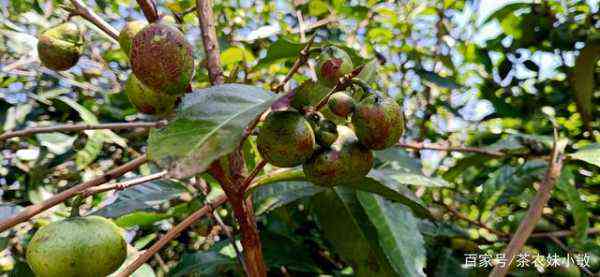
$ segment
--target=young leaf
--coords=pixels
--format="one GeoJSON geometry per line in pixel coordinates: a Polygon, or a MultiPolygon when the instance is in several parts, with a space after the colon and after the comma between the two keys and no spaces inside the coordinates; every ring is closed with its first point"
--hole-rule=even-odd
{"type": "Polygon", "coordinates": [[[148,157],[170,171],[171,176],[178,178],[183,178],[205,171],[213,161],[233,151],[240,143],[243,137],[245,128],[275,101],[286,94],[276,95],[257,87],[238,84],[227,84],[198,90],[184,97],[178,111],[177,117],[165,128],[152,130],[148,142],[148,157]]]}
{"type": "Polygon", "coordinates": [[[589,145],[570,155],[569,156],[573,159],[584,161],[593,165],[600,167],[600,144],[595,143],[589,145]]]}
{"type": "Polygon", "coordinates": [[[418,221],[406,207],[400,204],[390,202],[379,196],[370,193],[362,192],[357,192],[358,199],[369,218],[372,224],[376,227],[380,246],[396,271],[402,276],[425,276],[423,270],[425,266],[426,258],[423,238],[418,228],[418,221]]]}

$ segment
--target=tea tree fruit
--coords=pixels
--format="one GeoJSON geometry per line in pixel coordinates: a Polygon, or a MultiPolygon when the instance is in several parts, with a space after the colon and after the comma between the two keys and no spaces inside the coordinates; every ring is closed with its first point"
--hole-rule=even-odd
{"type": "Polygon", "coordinates": [[[317,70],[317,74],[320,81],[327,85],[331,87],[337,83],[339,78],[349,73],[353,70],[353,65],[352,61],[350,57],[345,51],[338,47],[332,46],[324,48],[318,59],[319,61],[317,70]]]}
{"type": "Polygon", "coordinates": [[[315,137],[313,129],[308,121],[299,112],[293,111],[277,111],[271,113],[260,128],[257,140],[257,148],[263,158],[270,163],[279,167],[291,167],[299,165],[306,161],[312,154],[315,148],[315,137]]]}
{"type": "Polygon", "coordinates": [[[366,97],[357,104],[352,117],[352,123],[359,141],[369,149],[379,150],[387,148],[396,144],[404,131],[404,119],[400,105],[391,98],[382,96],[378,92],[366,97]]]}
{"type": "Polygon", "coordinates": [[[323,148],[309,159],[303,166],[303,170],[307,179],[311,182],[317,185],[331,187],[345,183],[356,182],[368,174],[373,165],[373,155],[371,151],[358,142],[358,140],[354,134],[348,127],[342,126],[338,126],[338,139],[328,148],[323,148]]]}
{"type": "Polygon", "coordinates": [[[98,216],[89,216],[87,217],[75,217],[51,223],[37,231],[28,245],[26,255],[27,261],[36,276],[47,277],[75,277],[86,276],[95,277],[106,276],[115,271],[119,268],[127,256],[126,243],[122,235],[122,230],[109,220],[98,216]]]}
{"type": "Polygon", "coordinates": [[[336,92],[329,97],[328,102],[328,106],[332,113],[338,116],[342,117],[346,117],[354,111],[355,105],[354,101],[352,97],[343,92],[336,92]]]}
{"type": "Polygon", "coordinates": [[[159,93],[146,86],[139,81],[134,74],[130,74],[128,79],[125,85],[124,90],[130,102],[135,106],[137,110],[143,113],[160,116],[167,115],[173,111],[178,97],[163,93],[159,93]]]}
{"type": "Polygon", "coordinates": [[[321,119],[317,124],[317,128],[315,131],[316,141],[320,146],[324,147],[328,147],[332,145],[338,137],[337,128],[335,123],[328,119],[321,119]]]}
{"type": "Polygon", "coordinates": [[[76,65],[83,51],[83,38],[79,29],[76,24],[68,22],[56,26],[46,30],[39,36],[37,46],[38,56],[42,64],[46,67],[53,70],[58,71],[66,70],[76,65]]]}
{"type": "Polygon", "coordinates": [[[133,39],[138,32],[143,29],[146,25],[145,21],[138,20],[134,21],[127,22],[121,30],[119,34],[118,41],[120,45],[122,50],[129,56],[133,39]]]}
{"type": "Polygon", "coordinates": [[[130,57],[133,72],[142,83],[154,90],[173,95],[180,95],[186,92],[194,72],[194,60],[192,54],[192,47],[186,40],[182,32],[172,25],[159,22],[148,25],[136,34],[132,42],[130,57]]]}

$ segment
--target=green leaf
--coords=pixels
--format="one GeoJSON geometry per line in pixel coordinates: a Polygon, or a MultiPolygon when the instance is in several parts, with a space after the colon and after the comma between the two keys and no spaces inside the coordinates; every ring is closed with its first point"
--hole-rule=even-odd
{"type": "Polygon", "coordinates": [[[77,137],[75,136],[69,136],[62,133],[56,132],[50,133],[44,133],[36,134],[36,138],[40,143],[40,145],[47,147],[49,151],[57,155],[61,155],[65,153],[74,146],[73,144],[77,137]]]}
{"type": "Polygon", "coordinates": [[[356,78],[361,80],[368,84],[369,84],[376,81],[377,79],[379,67],[379,61],[375,59],[375,60],[368,61],[368,62],[364,64],[364,66],[361,71],[357,76],[356,78]]]}
{"type": "Polygon", "coordinates": [[[262,67],[283,59],[288,58],[296,58],[299,54],[301,50],[305,47],[306,43],[298,43],[290,41],[284,38],[278,38],[278,40],[271,44],[267,50],[267,53],[265,57],[259,61],[257,67],[262,67]]]}
{"type": "Polygon", "coordinates": [[[308,5],[309,13],[312,16],[319,16],[321,15],[329,12],[329,7],[327,3],[323,1],[317,0],[311,0],[308,5]]]}
{"type": "Polygon", "coordinates": [[[187,191],[187,190],[183,184],[179,182],[168,180],[157,180],[134,186],[118,192],[116,200],[110,204],[94,212],[94,214],[110,218],[117,218],[135,211],[155,211],[154,207],[169,200],[178,196],[187,191]]]}
{"type": "Polygon", "coordinates": [[[416,73],[422,78],[438,86],[450,89],[457,89],[461,87],[461,86],[451,79],[446,77],[443,77],[433,72],[424,70],[420,69],[422,70],[416,70],[416,73]]]}
{"type": "Polygon", "coordinates": [[[576,160],[580,160],[596,166],[600,167],[600,144],[596,143],[591,144],[585,147],[574,153],[569,155],[569,157],[576,160]]]}
{"type": "Polygon", "coordinates": [[[77,151],[75,158],[75,162],[79,171],[85,168],[95,160],[101,152],[103,144],[106,138],[104,134],[98,131],[94,130],[95,131],[89,131],[89,135],[85,145],[81,150],[77,151]]]}
{"type": "Polygon", "coordinates": [[[422,174],[409,172],[402,172],[397,170],[387,169],[378,170],[387,177],[401,184],[405,184],[417,186],[434,187],[450,187],[451,185],[443,179],[433,177],[429,177],[422,174]]]}
{"type": "Polygon", "coordinates": [[[226,272],[234,269],[237,267],[236,260],[214,251],[204,252],[188,253],[184,254],[182,260],[173,268],[169,271],[169,276],[173,277],[184,276],[224,276],[226,272]]]}
{"type": "Polygon", "coordinates": [[[482,24],[486,24],[490,22],[495,19],[501,20],[512,14],[516,11],[520,9],[526,8],[532,6],[531,1],[521,1],[519,2],[512,2],[503,6],[495,11],[491,14],[484,20],[482,24]]]}
{"type": "MultiPolygon", "coordinates": [[[[134,277],[154,277],[156,276],[151,266],[145,263],[144,263],[132,274],[129,276],[134,277]]],[[[125,269],[127,265],[128,265],[135,260],[134,259],[138,257],[141,253],[142,252],[135,251],[134,252],[128,255],[128,256],[119,269],[109,276],[112,277],[116,276],[125,269]]]]}
{"type": "Polygon", "coordinates": [[[425,208],[416,197],[410,195],[411,193],[408,189],[404,188],[399,184],[384,178],[383,173],[379,172],[376,170],[371,170],[370,177],[366,177],[355,183],[351,183],[343,184],[343,186],[352,188],[357,190],[369,192],[377,194],[385,198],[405,205],[411,209],[416,215],[422,218],[434,219],[428,209],[425,208]]]}
{"type": "Polygon", "coordinates": [[[261,186],[254,190],[253,195],[254,207],[256,215],[260,215],[268,212],[272,210],[290,203],[302,198],[308,197],[323,191],[323,187],[318,187],[306,181],[292,181],[288,182],[279,182],[265,186],[261,186]]]}
{"type": "Polygon", "coordinates": [[[245,128],[274,102],[286,94],[276,95],[257,87],[238,84],[227,84],[198,90],[184,97],[178,111],[177,117],[165,128],[152,130],[148,142],[148,152],[149,158],[170,171],[171,176],[178,178],[184,178],[205,171],[212,162],[234,150],[242,140],[245,128]]]}
{"type": "Polygon", "coordinates": [[[423,271],[426,261],[426,255],[424,247],[424,240],[418,228],[418,221],[412,214],[409,209],[400,204],[390,202],[379,196],[370,193],[362,192],[358,192],[357,197],[369,218],[372,224],[376,227],[380,246],[387,257],[391,261],[391,265],[400,276],[425,276],[423,271]]]}
{"type": "Polygon", "coordinates": [[[355,216],[356,208],[360,208],[360,203],[353,204],[352,201],[356,201],[353,194],[346,189],[342,188],[336,188],[332,189],[328,189],[323,192],[316,195],[312,198],[313,211],[325,236],[331,243],[336,251],[342,258],[350,263],[354,270],[355,276],[393,276],[393,269],[381,250],[376,240],[372,240],[373,236],[365,232],[370,230],[364,228],[360,225],[367,224],[355,216]]]}
{"type": "Polygon", "coordinates": [[[245,48],[241,47],[231,47],[221,53],[221,60],[223,65],[225,66],[235,64],[237,64],[241,62],[246,62],[246,63],[254,61],[255,59],[254,55],[249,51],[245,48]]]}
{"type": "Polygon", "coordinates": [[[575,176],[573,173],[574,167],[570,166],[564,168],[556,185],[557,191],[561,197],[564,197],[570,208],[574,221],[575,239],[581,243],[587,239],[587,230],[589,227],[589,217],[587,207],[586,209],[587,204],[582,201],[579,191],[575,187],[575,176]]]}

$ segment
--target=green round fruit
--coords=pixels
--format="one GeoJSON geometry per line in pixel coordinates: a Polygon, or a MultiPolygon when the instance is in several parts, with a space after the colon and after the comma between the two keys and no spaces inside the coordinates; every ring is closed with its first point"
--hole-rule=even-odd
{"type": "Polygon", "coordinates": [[[321,119],[318,123],[315,133],[316,142],[323,147],[330,147],[336,140],[338,138],[337,127],[335,123],[328,119],[321,119]]]}
{"type": "Polygon", "coordinates": [[[294,94],[290,104],[295,109],[302,111],[306,109],[306,107],[313,107],[319,103],[321,99],[322,99],[328,94],[331,89],[320,82],[317,82],[310,80],[305,81],[293,91],[294,94]]]}
{"type": "Polygon", "coordinates": [[[122,50],[129,56],[132,44],[132,41],[136,34],[146,26],[146,22],[139,20],[127,22],[121,30],[118,37],[118,41],[120,45],[122,50]]]}
{"type": "Polygon", "coordinates": [[[291,167],[299,165],[306,161],[312,154],[315,148],[315,136],[312,128],[309,122],[299,113],[295,111],[277,111],[269,114],[263,125],[260,128],[257,140],[257,148],[263,158],[273,165],[280,167],[291,167]]]}
{"type": "Polygon", "coordinates": [[[367,175],[373,165],[373,155],[371,151],[360,144],[352,131],[347,126],[338,126],[338,139],[328,148],[323,148],[310,158],[307,162],[303,164],[303,170],[307,179],[311,182],[317,185],[331,187],[341,184],[355,182],[367,175]]]}
{"type": "Polygon", "coordinates": [[[86,217],[76,217],[52,223],[37,231],[28,245],[26,255],[28,263],[36,276],[47,277],[77,277],[84,276],[97,277],[106,276],[118,269],[127,256],[127,245],[122,235],[122,230],[109,220],[98,216],[90,216],[86,217]]]}
{"type": "Polygon", "coordinates": [[[331,86],[335,85],[338,81],[338,79],[346,74],[350,73],[353,69],[353,64],[349,55],[343,50],[337,47],[332,46],[324,48],[318,59],[319,63],[318,64],[317,72],[320,81],[323,81],[326,85],[331,86]]]}
{"type": "Polygon", "coordinates": [[[192,53],[192,47],[186,40],[183,34],[177,28],[172,25],[158,22],[150,24],[137,33],[133,39],[131,48],[130,57],[133,72],[142,83],[156,91],[162,92],[173,95],[180,95],[186,92],[194,72],[194,61],[192,53]]]}
{"type": "Polygon", "coordinates": [[[57,71],[61,71],[66,70],[72,67],[78,62],[83,50],[83,38],[79,29],[76,24],[67,22],[48,29],[41,34],[38,39],[37,49],[39,58],[42,64],[48,68],[57,71]]]}
{"type": "Polygon", "coordinates": [[[382,96],[376,93],[369,96],[358,103],[352,116],[352,123],[359,141],[369,149],[379,150],[387,148],[396,144],[404,131],[404,119],[400,105],[391,98],[382,96]]]}
{"type": "Polygon", "coordinates": [[[354,111],[355,105],[354,101],[352,97],[343,92],[336,92],[329,97],[328,102],[328,106],[332,113],[338,116],[342,117],[346,117],[354,111]]]}
{"type": "Polygon", "coordinates": [[[159,93],[149,88],[143,84],[136,78],[134,74],[130,74],[128,79],[124,86],[124,90],[131,103],[142,113],[161,116],[162,115],[167,115],[173,111],[178,97],[162,93],[159,93]]]}

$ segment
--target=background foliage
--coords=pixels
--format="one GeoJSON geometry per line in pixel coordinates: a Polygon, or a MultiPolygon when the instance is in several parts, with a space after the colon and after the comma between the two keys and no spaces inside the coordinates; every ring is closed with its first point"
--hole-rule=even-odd
{"type": "MultiPolygon", "coordinates": [[[[600,19],[597,1],[451,1],[349,1],[216,1],[215,12],[225,74],[232,81],[268,89],[284,77],[310,34],[316,34],[316,44],[327,42],[345,46],[357,62],[377,61],[374,84],[402,103],[408,121],[404,140],[435,143],[439,145],[466,145],[503,152],[498,156],[484,154],[398,148],[377,152],[376,168],[361,182],[359,191],[345,186],[327,191],[297,178],[265,182],[252,191],[267,264],[273,275],[320,274],[386,276],[468,276],[486,273],[462,268],[465,253],[500,253],[506,245],[506,234],[514,233],[548,166],[543,157],[550,153],[554,121],[561,137],[568,139],[566,165],[535,233],[564,230],[573,231],[558,239],[571,251],[588,253],[592,256],[591,273],[600,270],[598,239],[600,169],[599,94],[596,86],[600,19]]],[[[68,13],[59,7],[67,2],[0,0],[0,119],[3,131],[70,122],[118,122],[155,119],[137,113],[121,90],[129,70],[127,58],[116,43],[79,17],[70,19],[86,29],[87,46],[84,57],[74,69],[59,73],[41,67],[36,56],[37,32],[67,19],[68,13]]],[[[0,156],[0,218],[105,171],[145,151],[161,154],[161,148],[153,145],[152,140],[164,140],[154,130],[147,145],[148,131],[142,130],[117,131],[98,130],[81,133],[48,133],[5,141],[0,156]]],[[[206,197],[190,182],[173,180],[154,181],[122,191],[99,194],[85,204],[86,213],[104,215],[126,229],[132,255],[148,246],[174,224],[220,193],[218,185],[206,174],[211,191],[206,197]]],[[[202,219],[137,272],[137,276],[241,273],[232,247],[213,220],[202,219]]],[[[68,215],[68,207],[61,205],[27,223],[0,234],[0,272],[16,276],[28,275],[23,251],[36,228],[68,215]]],[[[143,18],[134,0],[97,0],[86,3],[118,30],[127,20],[143,18]]],[[[531,253],[566,255],[564,248],[546,237],[530,238],[525,251],[531,253]]],[[[195,13],[187,13],[182,26],[194,48],[197,62],[204,59],[195,13]]],[[[161,12],[185,14],[195,1],[158,1],[161,12]]],[[[315,75],[313,59],[292,79],[291,88],[315,75]]],[[[208,87],[207,71],[198,65],[192,88],[201,89],[208,87]]],[[[251,138],[245,146],[247,162],[252,167],[259,158],[251,138]]],[[[122,179],[158,172],[156,165],[146,165],[122,179]]],[[[227,224],[233,225],[230,209],[217,210],[227,224]]],[[[514,274],[534,274],[541,270],[531,266],[514,274]]],[[[257,101],[249,99],[239,105],[251,105],[257,101]]],[[[273,101],[272,96],[261,95],[263,101],[273,101]]],[[[209,149],[219,155],[228,149],[209,149]]],[[[227,141],[219,135],[208,139],[227,141]]]]}

